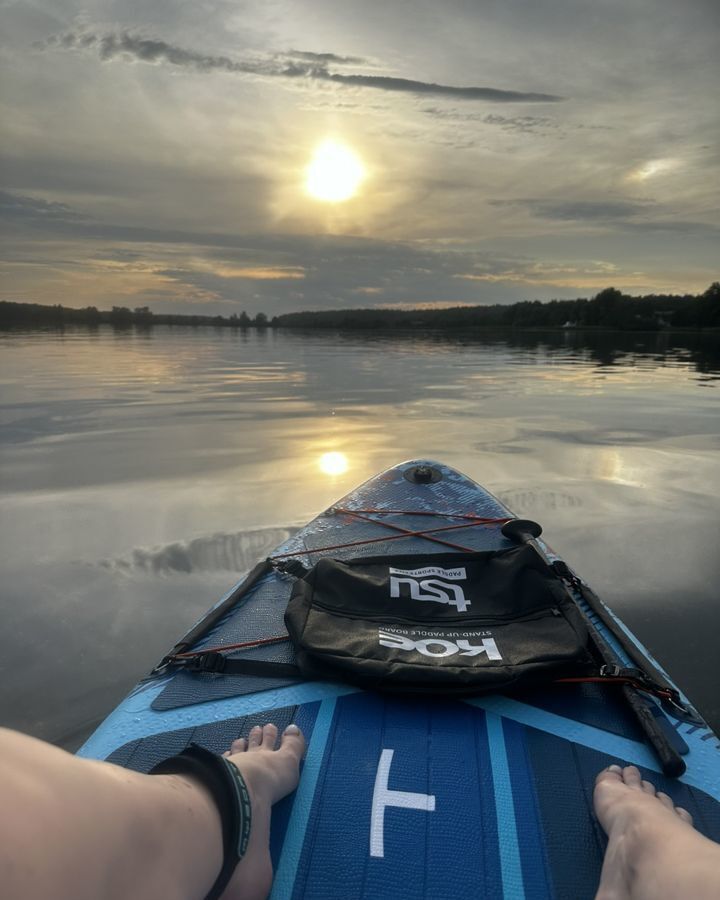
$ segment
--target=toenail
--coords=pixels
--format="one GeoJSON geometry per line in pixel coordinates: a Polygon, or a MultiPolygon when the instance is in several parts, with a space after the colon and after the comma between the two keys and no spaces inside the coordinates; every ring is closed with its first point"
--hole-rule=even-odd
{"type": "Polygon", "coordinates": [[[613,772],[618,774],[622,772],[621,766],[614,764],[609,766],[608,767],[607,771],[613,772]]]}
{"type": "Polygon", "coordinates": [[[291,735],[296,735],[300,733],[299,727],[295,724],[289,724],[285,729],[284,733],[291,735]]]}

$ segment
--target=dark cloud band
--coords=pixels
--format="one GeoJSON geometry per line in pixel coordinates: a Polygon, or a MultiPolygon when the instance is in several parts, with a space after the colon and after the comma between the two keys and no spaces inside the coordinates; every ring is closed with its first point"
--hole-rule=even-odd
{"type": "Polygon", "coordinates": [[[311,62],[324,64],[349,65],[367,65],[368,61],[360,57],[348,56],[341,56],[330,52],[322,53],[317,53],[309,51],[291,50],[285,55],[305,60],[311,62]]]}
{"type": "Polygon", "coordinates": [[[555,95],[540,93],[511,91],[484,87],[467,86],[469,87],[450,86],[401,78],[355,74],[327,73],[315,76],[346,84],[373,88],[389,91],[450,96],[457,99],[482,100],[493,102],[557,102],[564,98],[555,95]]]}
{"type": "Polygon", "coordinates": [[[52,37],[38,46],[43,47],[56,47],[73,50],[95,49],[102,60],[106,61],[125,56],[149,63],[165,63],[176,66],[190,68],[203,72],[218,70],[236,73],[263,74],[278,74],[277,67],[271,63],[262,61],[236,61],[223,56],[212,56],[185,49],[160,40],[144,38],[126,32],[102,34],[96,34],[88,32],[68,32],[52,37]]]}
{"type": "Polygon", "coordinates": [[[161,40],[149,39],[126,32],[102,34],[87,32],[67,32],[46,40],[41,46],[81,50],[95,48],[103,61],[125,56],[149,63],[164,63],[203,72],[215,71],[327,81],[348,86],[420,95],[435,95],[467,100],[482,100],[495,103],[532,102],[556,102],[564,98],[550,94],[504,90],[488,87],[446,85],[396,77],[335,72],[328,69],[329,64],[362,63],[360,59],[328,53],[313,53],[305,51],[291,51],[286,62],[278,64],[278,59],[234,60],[224,56],[207,55],[173,45],[161,40]]]}

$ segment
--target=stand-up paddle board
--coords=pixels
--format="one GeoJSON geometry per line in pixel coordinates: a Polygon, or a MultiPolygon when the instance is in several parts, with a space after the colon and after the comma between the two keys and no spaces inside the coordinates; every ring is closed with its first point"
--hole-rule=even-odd
{"type": "MultiPolygon", "coordinates": [[[[640,644],[564,562],[540,539],[537,525],[523,521],[472,480],[439,462],[409,461],[377,475],[312,520],[223,598],[107,718],[78,753],[144,772],[193,743],[220,753],[257,723],[299,724],[309,741],[298,790],[273,809],[271,849],[275,871],[273,898],[393,898],[484,897],[493,898],[592,898],[598,884],[606,839],[592,812],[591,797],[595,774],[611,763],[632,764],[692,815],[699,832],[720,841],[720,742],[640,644]],[[298,673],[298,646],[288,639],[285,614],[296,584],[321,560],[389,559],[392,584],[388,607],[394,618],[378,630],[384,661],[416,659],[419,666],[472,661],[476,669],[507,664],[498,617],[483,631],[462,632],[462,615],[476,614],[483,601],[466,599],[461,580],[468,554],[495,559],[521,546],[544,563],[559,605],[574,603],[597,670],[562,670],[563,679],[531,678],[490,693],[482,683],[457,695],[451,682],[428,695],[422,690],[385,689],[384,675],[366,687],[356,674],[311,680],[298,673]],[[451,612],[454,632],[408,625],[412,604],[423,616],[451,612]],[[431,563],[444,553],[442,566],[431,563]]],[[[335,672],[343,673],[355,631],[349,625],[335,672]]],[[[539,635],[547,619],[525,614],[523,628],[539,635]]]]}

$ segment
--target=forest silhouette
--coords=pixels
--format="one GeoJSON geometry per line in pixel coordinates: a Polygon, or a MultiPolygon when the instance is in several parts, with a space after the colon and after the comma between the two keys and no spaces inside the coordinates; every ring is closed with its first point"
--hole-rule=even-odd
{"type": "Polygon", "coordinates": [[[208,326],[239,328],[283,328],[357,330],[408,330],[423,329],[446,330],[482,328],[541,329],[605,329],[639,331],[720,328],[720,282],[715,282],[701,295],[652,294],[643,296],[630,296],[612,287],[606,288],[590,299],[531,301],[503,304],[411,309],[385,308],[340,309],[286,313],[270,318],[261,311],[251,318],[245,311],[228,317],[161,313],[154,313],[146,306],[133,309],[115,306],[108,311],[92,306],[80,309],[62,306],[0,301],[0,327],[59,327],[75,324],[94,326],[106,324],[121,328],[161,325],[208,326]]]}

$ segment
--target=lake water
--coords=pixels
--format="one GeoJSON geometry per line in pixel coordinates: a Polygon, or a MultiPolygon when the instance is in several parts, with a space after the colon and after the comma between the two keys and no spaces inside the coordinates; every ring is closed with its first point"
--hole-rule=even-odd
{"type": "Polygon", "coordinates": [[[498,494],[516,513],[542,522],[547,537],[644,641],[720,731],[718,639],[720,632],[720,336],[537,334],[509,336],[377,336],[158,327],[145,331],[101,329],[0,333],[1,575],[0,722],[74,748],[179,636],[255,562],[294,529],[375,472],[408,458],[434,458],[460,469],[498,494]],[[345,454],[349,467],[342,475],[324,475],[318,461],[328,451],[345,454]]]}

